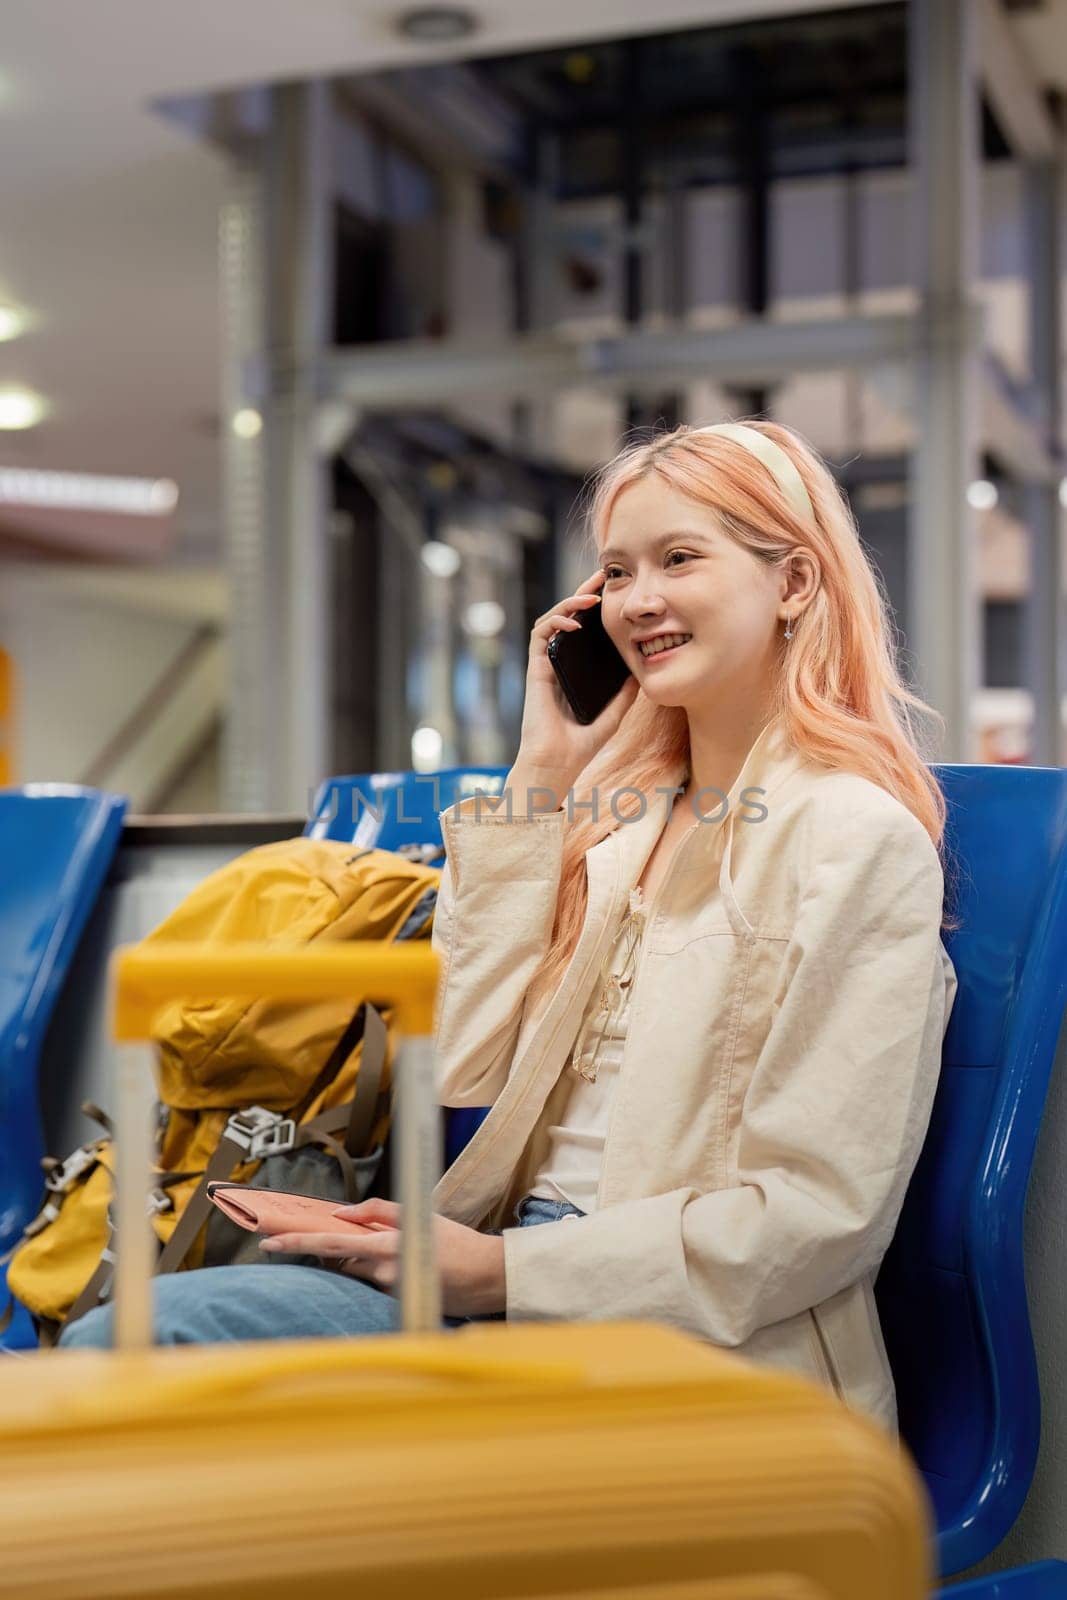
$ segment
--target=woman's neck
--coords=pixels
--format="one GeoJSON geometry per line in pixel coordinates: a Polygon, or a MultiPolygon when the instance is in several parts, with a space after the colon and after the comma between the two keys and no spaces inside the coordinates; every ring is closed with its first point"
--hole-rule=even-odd
{"type": "MultiPolygon", "coordinates": [[[[687,788],[687,799],[705,789],[729,793],[741,772],[746,757],[770,719],[770,713],[761,707],[727,717],[719,716],[711,719],[689,716],[690,776],[687,788]]],[[[708,809],[713,809],[719,802],[716,796],[708,794],[708,809]]]]}

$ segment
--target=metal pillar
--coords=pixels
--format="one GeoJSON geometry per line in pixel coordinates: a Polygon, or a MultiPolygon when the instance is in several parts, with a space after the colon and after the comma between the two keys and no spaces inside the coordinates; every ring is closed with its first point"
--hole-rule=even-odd
{"type": "Polygon", "coordinates": [[[265,546],[265,459],[263,434],[235,431],[236,424],[250,430],[261,417],[267,396],[263,364],[264,290],[263,194],[260,171],[253,163],[238,160],[230,168],[227,196],[221,209],[219,230],[222,356],[221,418],[222,504],[230,610],[228,645],[228,687],[224,733],[222,804],[226,811],[243,812],[267,810],[269,791],[267,738],[270,646],[265,622],[267,606],[265,546]]]}
{"type": "Polygon", "coordinates": [[[977,263],[979,128],[975,19],[970,0],[913,0],[910,10],[910,157],[913,172],[920,326],[916,365],[916,442],[913,456],[909,564],[910,653],[919,692],[945,719],[942,760],[974,759],[973,703],[981,678],[982,617],[975,530],[965,494],[978,469],[977,397],[980,368],[978,318],[970,296],[977,263]]]}
{"type": "Polygon", "coordinates": [[[226,805],[237,810],[305,810],[309,792],[326,774],[329,761],[328,467],[315,438],[316,397],[311,374],[332,333],[332,234],[329,88],[321,83],[272,88],[268,128],[254,160],[237,168],[221,222],[225,354],[223,385],[224,499],[231,593],[230,695],[226,745],[226,805]],[[233,418],[242,410],[259,413],[263,430],[251,438],[234,433],[233,418]]]}
{"type": "MultiPolygon", "coordinates": [[[[1026,517],[1030,538],[1030,583],[1024,611],[1024,683],[1033,696],[1034,710],[1030,760],[1036,764],[1059,765],[1064,757],[1062,707],[1067,686],[1063,634],[1063,571],[1059,485],[1054,481],[1030,481],[1025,490],[1026,517]]],[[[1060,294],[1061,274],[1060,234],[1063,218],[1063,161],[1056,159],[1029,163],[1025,169],[1025,197],[1030,289],[1030,365],[1042,433],[1051,452],[1058,453],[1062,429],[1061,326],[1060,294]]]]}
{"type": "MultiPolygon", "coordinates": [[[[738,244],[740,252],[740,279],[744,312],[756,318],[766,319],[771,296],[771,185],[767,113],[762,100],[760,67],[750,48],[740,47],[731,54],[735,164],[742,206],[738,244]]],[[[757,382],[733,388],[741,413],[757,417],[770,414],[771,396],[768,387],[757,382]]]]}

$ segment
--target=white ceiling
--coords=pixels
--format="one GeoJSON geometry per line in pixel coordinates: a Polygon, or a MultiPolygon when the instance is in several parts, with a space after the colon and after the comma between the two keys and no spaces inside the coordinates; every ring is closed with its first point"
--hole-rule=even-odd
{"type": "MultiPolygon", "coordinates": [[[[216,519],[217,316],[215,230],[223,177],[221,157],[190,140],[152,108],[163,97],[240,84],[374,68],[428,58],[396,37],[389,22],[404,0],[188,0],[180,6],[160,0],[15,0],[5,8],[0,44],[0,299],[25,307],[35,318],[31,332],[0,348],[0,384],[20,383],[42,391],[53,409],[47,421],[29,433],[0,435],[0,463],[173,477],[184,491],[177,524],[189,542],[214,541],[216,519]]],[[[485,24],[475,43],[479,52],[811,9],[790,0],[627,0],[473,0],[485,24]]],[[[1054,13],[1020,19],[1019,28],[1033,59],[1042,60],[1046,79],[1067,83],[1067,29],[1062,0],[1055,0],[1054,13]]],[[[818,0],[818,10],[847,0],[818,0]]]]}

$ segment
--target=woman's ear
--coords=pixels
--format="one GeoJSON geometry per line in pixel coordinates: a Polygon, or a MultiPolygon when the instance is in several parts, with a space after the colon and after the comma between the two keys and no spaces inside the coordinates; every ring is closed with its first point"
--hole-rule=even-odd
{"type": "Polygon", "coordinates": [[[780,590],[780,599],[796,605],[807,606],[818,590],[821,580],[821,570],[816,556],[805,547],[796,547],[783,562],[780,590]]]}

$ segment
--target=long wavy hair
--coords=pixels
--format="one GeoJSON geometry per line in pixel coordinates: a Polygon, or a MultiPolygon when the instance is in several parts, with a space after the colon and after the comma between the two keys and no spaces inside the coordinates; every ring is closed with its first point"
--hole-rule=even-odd
{"type": "MultiPolygon", "coordinates": [[[[895,656],[896,631],[887,594],[862,545],[847,500],[823,460],[801,436],[781,424],[745,420],[789,454],[801,476],[814,510],[814,526],[796,513],[763,463],[730,437],[682,427],[623,449],[598,476],[589,511],[589,532],[599,548],[616,499],[630,486],[653,475],[715,514],[725,533],[767,566],[782,565],[802,545],[818,557],[822,579],[810,603],[793,622],[794,638],[780,642],[780,660],[771,715],[782,715],[790,742],[813,763],[863,776],[891,793],[924,825],[948,872],[944,840],[945,802],[938,781],[927,765],[929,742],[917,726],[915,712],[944,725],[938,712],[909,690],[900,675],[895,656]]],[[[684,709],[658,707],[641,692],[616,733],[575,781],[575,801],[625,788],[650,793],[689,763],[688,724],[684,709]]],[[[577,807],[565,838],[561,879],[551,943],[534,981],[538,990],[557,981],[577,945],[588,905],[584,853],[620,824],[613,813],[596,816],[577,807]]],[[[619,795],[618,816],[638,813],[640,798],[619,795]]],[[[946,912],[942,929],[958,926],[946,912]]]]}

